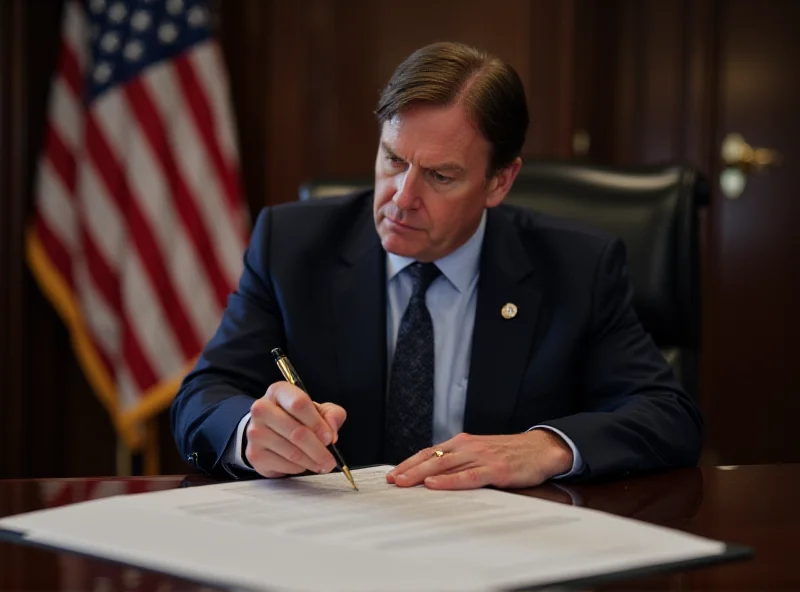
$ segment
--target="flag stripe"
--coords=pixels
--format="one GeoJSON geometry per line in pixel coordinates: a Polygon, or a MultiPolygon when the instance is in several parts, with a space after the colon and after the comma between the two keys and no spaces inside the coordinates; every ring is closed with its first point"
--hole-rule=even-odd
{"type": "Polygon", "coordinates": [[[97,289],[97,284],[91,277],[87,266],[79,262],[74,262],[74,268],[79,305],[82,310],[91,311],[91,315],[86,315],[84,319],[89,332],[98,351],[108,361],[103,370],[113,376],[115,364],[111,361],[118,359],[120,352],[120,327],[118,313],[111,308],[97,289]]]}
{"type": "Polygon", "coordinates": [[[52,95],[50,106],[53,116],[46,125],[57,132],[66,149],[74,159],[74,153],[80,150],[82,142],[83,111],[80,100],[67,85],[62,78],[57,78],[53,84],[52,95]]]}
{"type": "MultiPolygon", "coordinates": [[[[128,263],[128,268],[122,279],[122,288],[123,298],[126,304],[126,320],[130,322],[130,330],[142,347],[141,351],[142,359],[157,376],[166,377],[180,367],[185,357],[172,332],[162,329],[170,322],[160,307],[151,305],[156,299],[151,283],[143,280],[146,273],[138,257],[131,257],[128,263]]],[[[151,385],[144,378],[146,374],[137,374],[136,378],[141,381],[139,386],[144,387],[151,385]]]]}
{"type": "Polygon", "coordinates": [[[97,282],[91,277],[91,273],[83,261],[74,261],[73,265],[76,281],[76,291],[78,295],[78,303],[82,311],[91,311],[91,315],[85,315],[84,321],[86,325],[87,333],[104,372],[111,378],[114,374],[114,365],[111,361],[117,359],[119,352],[119,326],[114,313],[107,305],[101,294],[96,290],[97,282]]]}
{"type": "Polygon", "coordinates": [[[47,126],[45,143],[48,158],[67,190],[69,195],[74,195],[76,184],[76,173],[77,169],[76,162],[72,154],[63,141],[53,125],[51,124],[47,126]]]}
{"type": "Polygon", "coordinates": [[[150,144],[150,148],[158,157],[157,161],[162,167],[183,224],[193,242],[202,262],[220,307],[225,306],[230,289],[221,271],[220,266],[210,242],[208,231],[199,215],[195,204],[187,189],[184,181],[177,168],[174,157],[170,150],[164,125],[149,95],[140,80],[134,80],[125,87],[131,109],[150,144]]]}
{"type": "MultiPolygon", "coordinates": [[[[235,123],[229,106],[230,100],[228,93],[227,75],[224,68],[223,57],[218,43],[204,43],[190,54],[190,60],[193,65],[200,84],[207,94],[212,111],[215,115],[216,135],[219,139],[221,152],[228,167],[237,174],[237,184],[241,185],[239,178],[239,171],[236,144],[237,144],[235,123]]],[[[240,198],[236,207],[241,224],[245,222],[244,210],[245,202],[240,198]]]]}
{"type": "Polygon", "coordinates": [[[35,220],[35,230],[42,245],[48,254],[54,267],[58,270],[66,284],[73,288],[72,264],[67,250],[50,229],[43,216],[40,213],[35,220]]]}
{"type": "Polygon", "coordinates": [[[138,388],[142,390],[157,382],[157,378],[145,356],[143,349],[139,346],[138,339],[131,326],[127,316],[123,316],[123,357],[138,388]]]}
{"type": "MultiPolygon", "coordinates": [[[[112,272],[118,289],[120,269],[123,263],[128,235],[124,220],[114,200],[108,197],[93,163],[88,161],[84,160],[79,175],[79,190],[83,226],[95,243],[97,251],[112,272]]],[[[120,302],[119,313],[123,312],[120,302]]]]}
{"type": "Polygon", "coordinates": [[[87,230],[85,226],[81,226],[81,233],[82,245],[85,256],[86,268],[104,301],[115,313],[121,314],[123,310],[118,278],[99,250],[93,237],[87,230]]]}
{"type": "Polygon", "coordinates": [[[118,208],[126,213],[129,233],[147,271],[160,303],[186,356],[193,356],[201,346],[200,341],[188,319],[173,288],[160,253],[155,250],[155,240],[135,200],[130,193],[122,168],[116,161],[93,116],[89,116],[87,120],[86,139],[88,156],[93,162],[105,186],[107,192],[116,202],[118,208]]]}
{"type": "Polygon", "coordinates": [[[61,177],[55,170],[49,159],[44,159],[40,168],[40,173],[36,190],[36,198],[43,207],[38,213],[46,222],[52,232],[58,239],[60,244],[70,251],[78,245],[78,237],[76,214],[73,198],[70,194],[61,177]]]}
{"type": "Polygon", "coordinates": [[[93,107],[90,113],[98,129],[102,131],[103,137],[114,160],[124,167],[124,171],[130,176],[135,177],[134,172],[139,173],[138,164],[130,158],[132,136],[137,133],[137,128],[132,121],[133,116],[127,106],[127,102],[121,93],[108,93],[95,100],[93,107]]]}
{"type": "MultiPolygon", "coordinates": [[[[88,57],[89,49],[86,42],[89,40],[89,26],[81,0],[68,0],[64,7],[64,16],[63,39],[69,46],[75,58],[75,62],[80,72],[85,72],[88,61],[88,57]]],[[[78,84],[82,84],[79,77],[78,84]]]]}
{"type": "MultiPolygon", "coordinates": [[[[131,192],[137,196],[140,208],[157,242],[157,247],[161,252],[170,254],[165,261],[179,298],[198,334],[208,337],[214,329],[208,327],[210,319],[217,319],[220,311],[210,283],[205,275],[197,253],[179,217],[161,167],[156,163],[156,156],[149,148],[149,143],[138,126],[134,126],[127,142],[127,160],[138,173],[130,178],[131,192]]],[[[186,146],[182,151],[191,152],[195,147],[186,146]]],[[[172,136],[178,136],[180,132],[174,130],[172,136]]],[[[209,191],[208,185],[202,189],[209,191]]],[[[173,125],[176,118],[171,118],[173,125]]]]}
{"type": "Polygon", "coordinates": [[[207,337],[212,334],[216,327],[220,311],[210,285],[205,276],[197,272],[199,265],[196,255],[188,241],[184,239],[176,242],[174,249],[174,264],[172,270],[176,283],[185,295],[189,295],[186,299],[186,309],[199,333],[207,337]]]}
{"type": "Polygon", "coordinates": [[[169,139],[173,150],[176,154],[176,163],[189,191],[194,196],[198,211],[210,233],[210,238],[217,247],[217,256],[229,287],[235,285],[241,270],[241,245],[240,234],[226,204],[219,176],[195,124],[189,109],[185,108],[182,90],[176,81],[173,68],[158,68],[147,78],[148,92],[162,116],[170,121],[171,134],[169,139]]]}
{"type": "Polygon", "coordinates": [[[59,67],[60,77],[66,84],[74,95],[79,98],[83,96],[82,79],[78,55],[70,44],[62,41],[60,48],[60,62],[59,67]]]}
{"type": "Polygon", "coordinates": [[[202,89],[191,61],[188,57],[181,57],[175,61],[175,68],[178,74],[178,79],[183,90],[183,95],[190,108],[197,129],[217,173],[222,180],[227,209],[230,214],[237,213],[240,206],[239,197],[241,193],[237,177],[223,157],[220,147],[219,140],[216,136],[215,116],[210,107],[206,94],[202,89]]]}

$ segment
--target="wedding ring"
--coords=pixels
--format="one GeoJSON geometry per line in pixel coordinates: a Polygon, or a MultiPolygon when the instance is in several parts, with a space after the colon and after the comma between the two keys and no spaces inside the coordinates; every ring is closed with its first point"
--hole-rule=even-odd
{"type": "Polygon", "coordinates": [[[432,457],[435,457],[440,458],[444,456],[445,452],[441,450],[436,450],[432,453],[432,457]]]}

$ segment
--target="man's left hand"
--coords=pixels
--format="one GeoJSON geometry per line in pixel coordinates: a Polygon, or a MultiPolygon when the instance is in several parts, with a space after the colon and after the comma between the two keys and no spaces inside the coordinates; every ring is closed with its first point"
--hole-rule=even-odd
{"type": "Polygon", "coordinates": [[[535,429],[524,433],[511,435],[477,436],[462,433],[443,443],[423,450],[404,461],[386,475],[387,482],[402,487],[416,486],[422,483],[430,489],[473,489],[491,485],[501,488],[519,488],[539,485],[554,476],[570,472],[574,458],[571,449],[561,437],[549,430],[535,429]],[[437,456],[435,451],[445,452],[442,456],[437,456]]]}

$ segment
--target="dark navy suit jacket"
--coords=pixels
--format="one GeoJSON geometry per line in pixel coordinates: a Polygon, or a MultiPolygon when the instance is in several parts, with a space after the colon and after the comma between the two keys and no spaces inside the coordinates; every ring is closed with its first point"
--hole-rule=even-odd
{"type": "MultiPolygon", "coordinates": [[[[701,448],[702,418],[632,309],[624,246],[620,241],[554,218],[503,205],[489,210],[482,255],[463,431],[474,434],[514,434],[541,423],[553,426],[571,438],[584,458],[583,478],[697,464],[701,448]],[[519,307],[516,317],[505,320],[500,310],[509,301],[519,307]]],[[[263,209],[255,224],[238,289],[232,294],[218,330],[183,383],[171,407],[173,433],[181,453],[211,474],[226,476],[220,460],[240,420],[271,383],[282,379],[269,353],[276,347],[284,348],[314,399],[341,404],[348,412],[338,445],[351,467],[382,462],[387,376],[386,343],[386,257],[372,220],[372,191],[345,197],[293,203],[263,209]]]]}

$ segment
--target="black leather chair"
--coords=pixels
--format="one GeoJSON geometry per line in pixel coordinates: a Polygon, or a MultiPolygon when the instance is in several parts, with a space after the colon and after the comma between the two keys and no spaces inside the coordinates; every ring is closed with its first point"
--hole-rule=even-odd
{"type": "MultiPolygon", "coordinates": [[[[506,201],[541,212],[572,219],[605,231],[622,239],[628,249],[629,273],[634,291],[634,306],[644,327],[652,336],[690,394],[698,398],[698,356],[700,345],[701,302],[699,240],[699,210],[708,204],[708,183],[694,167],[679,165],[661,165],[615,168],[589,165],[572,162],[534,162],[524,165],[506,201]]],[[[338,181],[318,181],[305,184],[300,191],[300,199],[313,199],[339,195],[372,185],[369,179],[349,179],[338,181]]]]}

